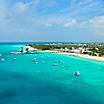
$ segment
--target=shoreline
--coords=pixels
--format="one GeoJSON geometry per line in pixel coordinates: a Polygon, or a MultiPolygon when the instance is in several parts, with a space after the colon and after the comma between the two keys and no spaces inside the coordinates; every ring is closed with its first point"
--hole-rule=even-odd
{"type": "Polygon", "coordinates": [[[72,53],[60,52],[56,51],[47,50],[43,52],[47,52],[54,53],[65,55],[74,56],[87,59],[91,59],[92,60],[104,62],[104,57],[93,56],[82,54],[72,53]]]}
{"type": "Polygon", "coordinates": [[[60,53],[60,54],[73,56],[83,58],[93,60],[97,61],[104,62],[104,57],[93,56],[81,54],[73,53],[60,53]]]}
{"type": "MultiPolygon", "coordinates": [[[[74,56],[87,59],[91,59],[92,60],[104,62],[104,57],[92,56],[83,54],[71,53],[63,52],[52,50],[42,50],[43,52],[47,52],[60,54],[65,55],[74,56]]],[[[34,49],[34,48],[30,46],[26,46],[30,49],[28,50],[37,50],[39,49],[34,49]]]]}

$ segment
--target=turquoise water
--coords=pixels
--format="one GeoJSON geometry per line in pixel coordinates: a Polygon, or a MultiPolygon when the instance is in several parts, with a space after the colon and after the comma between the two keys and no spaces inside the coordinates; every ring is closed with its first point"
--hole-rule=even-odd
{"type": "Polygon", "coordinates": [[[4,62],[0,62],[0,104],[104,104],[104,63],[80,58],[71,56],[61,55],[57,54],[47,53],[40,52],[35,54],[15,55],[9,54],[11,51],[15,51],[20,50],[20,47],[24,45],[0,45],[0,52],[4,55],[0,57],[5,59],[5,61],[4,62]],[[81,76],[76,78],[73,74],[76,70],[80,70],[81,74],[81,76]],[[37,63],[36,63],[31,59],[36,58],[37,63]],[[57,64],[57,67],[52,65],[57,64]],[[14,61],[13,58],[17,58],[14,61]]]}

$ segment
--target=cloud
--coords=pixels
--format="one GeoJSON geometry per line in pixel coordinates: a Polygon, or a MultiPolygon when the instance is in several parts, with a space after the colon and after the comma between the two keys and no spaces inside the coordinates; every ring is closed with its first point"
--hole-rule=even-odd
{"type": "Polygon", "coordinates": [[[39,4],[37,3],[40,1],[36,0],[32,0],[32,1],[26,3],[22,2],[18,2],[14,5],[13,9],[15,10],[13,11],[19,12],[23,12],[27,10],[27,9],[33,5],[39,4]]]}
{"type": "MultiPolygon", "coordinates": [[[[77,1],[78,0],[72,0],[68,1],[69,5],[66,4],[67,2],[64,2],[64,5],[59,3],[63,3],[62,1],[56,0],[32,0],[29,2],[24,2],[21,0],[21,2],[17,2],[13,3],[15,4],[12,8],[12,10],[9,10],[9,15],[11,20],[16,21],[19,23],[18,21],[25,22],[26,25],[26,22],[30,24],[39,24],[37,25],[45,24],[50,24],[62,26],[63,25],[65,27],[71,27],[75,26],[77,21],[82,21],[82,20],[86,21],[88,19],[92,18],[94,14],[92,13],[94,9],[95,10],[98,11],[97,10],[101,9],[101,2],[96,0],[89,0],[85,1],[81,0],[77,1]],[[56,5],[60,7],[52,7],[56,5]],[[46,11],[47,12],[42,12],[42,11],[46,11]],[[53,8],[48,8],[51,7],[53,8]],[[61,9],[56,9],[59,8],[61,9]]],[[[96,12],[96,13],[97,14],[99,12],[96,12]]],[[[12,23],[14,23],[13,21],[12,23]]],[[[49,25],[45,25],[47,26],[49,25]]]]}
{"type": "Polygon", "coordinates": [[[89,23],[95,27],[99,27],[97,28],[101,27],[99,28],[104,28],[104,16],[97,16],[92,19],[88,21],[90,22],[89,23]]]}
{"type": "Polygon", "coordinates": [[[56,0],[45,0],[46,6],[51,7],[55,6],[56,4],[56,0]]]}
{"type": "MultiPolygon", "coordinates": [[[[24,28],[23,31],[31,30],[30,31],[30,35],[32,30],[33,32],[36,28],[37,31],[42,31],[39,29],[43,28],[43,31],[48,28],[44,28],[46,25],[46,27],[50,27],[49,29],[52,33],[56,27],[59,35],[61,32],[61,31],[67,30],[68,32],[72,30],[76,30],[75,33],[78,29],[80,31],[84,30],[82,28],[89,31],[90,30],[94,31],[92,32],[98,34],[98,33],[103,34],[104,32],[104,15],[103,17],[104,11],[104,6],[101,5],[103,5],[102,0],[64,0],[22,0],[0,0],[0,31],[4,32],[6,27],[7,30],[5,31],[10,31],[12,33],[13,31],[20,34],[19,30],[20,31],[22,31],[22,28],[24,28]],[[5,24],[4,26],[1,24],[5,24]],[[62,29],[60,32],[60,28],[62,29]],[[13,2],[8,2],[11,1],[13,2]],[[45,11],[47,12],[42,12],[45,11]],[[69,2],[66,2],[67,1],[69,2]],[[39,28],[40,27],[42,28],[39,28]]],[[[90,33],[91,32],[87,33],[90,34],[90,33]]]]}
{"type": "Polygon", "coordinates": [[[46,23],[45,26],[50,27],[53,25],[50,23],[46,23]]]}
{"type": "Polygon", "coordinates": [[[27,4],[20,2],[16,4],[15,4],[14,8],[16,11],[23,12],[23,11],[27,10],[28,6],[27,4]]]}
{"type": "Polygon", "coordinates": [[[78,21],[75,19],[70,18],[61,16],[60,17],[58,16],[55,17],[53,16],[50,17],[49,15],[48,17],[38,18],[39,17],[35,18],[32,18],[31,21],[33,24],[42,25],[44,25],[48,27],[54,26],[52,27],[56,26],[58,27],[62,27],[69,28],[67,27],[72,28],[73,28],[77,26],[78,22],[77,24],[78,21]]]}
{"type": "Polygon", "coordinates": [[[101,36],[99,35],[104,36],[104,16],[95,16],[95,17],[89,20],[88,22],[89,26],[96,35],[101,36]]]}
{"type": "Polygon", "coordinates": [[[64,24],[64,27],[70,27],[71,28],[76,26],[77,25],[77,21],[74,19],[72,20],[71,21],[64,24]]]}
{"type": "Polygon", "coordinates": [[[2,28],[6,23],[7,25],[8,19],[7,21],[8,8],[7,9],[5,0],[0,0],[0,28],[2,28]]]}
{"type": "Polygon", "coordinates": [[[60,14],[61,15],[68,16],[72,18],[74,18],[80,21],[85,21],[92,18],[92,17],[102,15],[100,14],[104,14],[104,5],[103,7],[104,1],[100,0],[70,0],[69,6],[65,7],[66,8],[61,8],[59,12],[60,14]]]}

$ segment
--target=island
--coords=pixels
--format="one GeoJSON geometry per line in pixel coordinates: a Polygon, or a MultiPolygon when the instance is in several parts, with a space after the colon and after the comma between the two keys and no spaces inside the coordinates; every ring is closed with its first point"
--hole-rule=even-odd
{"type": "Polygon", "coordinates": [[[26,47],[30,50],[34,50],[38,51],[36,50],[40,51],[38,50],[45,52],[57,53],[60,54],[71,55],[80,57],[85,58],[96,60],[100,61],[104,61],[104,43],[97,43],[91,42],[93,43],[66,43],[68,44],[64,43],[60,43],[54,44],[56,43],[51,44],[53,43],[49,44],[31,44],[26,47]]]}

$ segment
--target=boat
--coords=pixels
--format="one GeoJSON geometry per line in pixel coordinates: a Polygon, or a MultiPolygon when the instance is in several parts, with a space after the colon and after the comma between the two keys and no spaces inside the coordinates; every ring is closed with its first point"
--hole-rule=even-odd
{"type": "Polygon", "coordinates": [[[4,62],[6,60],[3,58],[2,57],[1,62],[4,62]]]}
{"type": "Polygon", "coordinates": [[[35,62],[36,62],[36,58],[33,58],[32,61],[35,62]]]}
{"type": "Polygon", "coordinates": [[[58,66],[58,64],[53,64],[53,66],[58,66]]]}
{"type": "Polygon", "coordinates": [[[35,62],[35,64],[38,64],[38,62],[35,62]]]}
{"type": "Polygon", "coordinates": [[[75,76],[80,76],[80,71],[76,71],[75,74],[75,76]]]}
{"type": "Polygon", "coordinates": [[[13,60],[16,60],[16,58],[13,58],[13,60]]]}
{"type": "Polygon", "coordinates": [[[10,54],[21,54],[21,52],[10,52],[10,54]]]}

